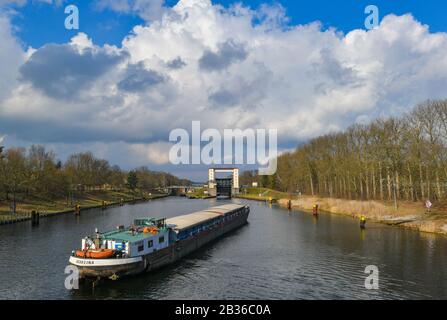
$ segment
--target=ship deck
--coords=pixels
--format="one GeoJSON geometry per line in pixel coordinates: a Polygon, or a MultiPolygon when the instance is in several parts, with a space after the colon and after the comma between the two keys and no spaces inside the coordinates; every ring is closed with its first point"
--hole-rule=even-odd
{"type": "MultiPolygon", "coordinates": [[[[244,207],[243,205],[230,204],[226,205],[215,207],[201,211],[190,214],[178,216],[176,217],[167,219],[166,222],[167,225],[175,225],[175,229],[180,231],[184,229],[189,228],[202,223],[205,221],[224,215],[234,210],[244,207]]],[[[130,242],[134,242],[144,240],[153,237],[153,234],[147,233],[137,232],[133,233],[129,230],[113,230],[102,234],[105,240],[110,240],[130,242]]]]}
{"type": "Polygon", "coordinates": [[[104,239],[109,240],[121,241],[132,242],[138,241],[153,237],[154,235],[150,233],[145,233],[141,232],[131,233],[133,232],[126,230],[122,230],[124,231],[113,231],[102,234],[104,238],[104,239]]]}
{"type": "Polygon", "coordinates": [[[175,225],[175,229],[179,231],[196,226],[208,220],[219,217],[226,214],[230,212],[244,207],[243,205],[230,204],[226,205],[215,207],[201,211],[186,215],[184,215],[172,218],[166,220],[167,225],[175,225]]]}

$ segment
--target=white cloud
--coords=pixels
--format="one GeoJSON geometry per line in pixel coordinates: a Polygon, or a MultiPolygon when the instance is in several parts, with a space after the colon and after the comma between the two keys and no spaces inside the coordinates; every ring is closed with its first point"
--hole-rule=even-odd
{"type": "MultiPolygon", "coordinates": [[[[88,77],[72,96],[51,95],[34,83],[16,80],[19,66],[49,47],[25,53],[11,36],[9,27],[0,29],[0,41],[10,45],[0,47],[1,67],[6,70],[0,81],[10,88],[0,91],[0,131],[27,141],[59,143],[86,143],[123,144],[152,163],[163,164],[166,145],[159,141],[168,141],[169,131],[174,128],[190,128],[192,120],[201,120],[203,128],[277,128],[280,144],[287,148],[300,141],[333,130],[341,129],[356,121],[365,121],[378,115],[399,113],[428,98],[444,98],[447,82],[447,34],[433,33],[410,15],[385,17],[379,28],[370,31],[356,30],[344,35],[334,30],[321,30],[319,23],[289,27],[284,26],[285,16],[280,7],[264,7],[257,12],[238,5],[226,10],[206,0],[181,0],[174,8],[161,10],[161,18],[147,25],[135,27],[119,48],[111,46],[99,47],[85,34],[78,34],[64,49],[77,48],[82,56],[87,53],[122,57],[92,76],[87,70],[76,70],[74,76],[88,77]],[[253,20],[262,18],[261,22],[253,25],[253,20]],[[204,56],[207,63],[204,69],[203,61],[204,56]]],[[[114,6],[113,10],[125,12],[135,11],[138,1],[102,1],[103,8],[114,6]]],[[[61,80],[56,69],[38,81],[61,80]]],[[[80,57],[71,54],[67,64],[80,57]]],[[[62,78],[69,83],[71,78],[69,72],[62,78]]],[[[92,66],[89,59],[84,65],[92,66]]]]}
{"type": "Polygon", "coordinates": [[[144,144],[132,144],[130,147],[134,154],[140,159],[149,163],[159,165],[169,164],[169,151],[172,146],[172,144],[165,142],[154,142],[156,143],[144,144]]]}
{"type": "Polygon", "coordinates": [[[8,17],[0,13],[0,62],[0,101],[17,85],[18,69],[25,59],[25,54],[17,40],[12,36],[11,27],[8,17]]]}
{"type": "Polygon", "coordinates": [[[79,33],[71,39],[70,44],[77,47],[81,51],[85,50],[83,49],[94,48],[94,43],[93,45],[92,39],[89,38],[88,35],[82,32],[79,33]]]}

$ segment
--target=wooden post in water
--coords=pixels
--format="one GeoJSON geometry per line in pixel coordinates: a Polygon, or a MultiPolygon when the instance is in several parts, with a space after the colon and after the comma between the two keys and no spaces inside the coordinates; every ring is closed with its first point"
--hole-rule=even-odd
{"type": "Polygon", "coordinates": [[[31,220],[32,226],[36,226],[39,225],[40,215],[39,213],[33,210],[31,213],[31,220]]]}
{"type": "Polygon", "coordinates": [[[314,216],[318,216],[318,208],[319,208],[318,204],[315,204],[313,207],[313,214],[314,216]]]}

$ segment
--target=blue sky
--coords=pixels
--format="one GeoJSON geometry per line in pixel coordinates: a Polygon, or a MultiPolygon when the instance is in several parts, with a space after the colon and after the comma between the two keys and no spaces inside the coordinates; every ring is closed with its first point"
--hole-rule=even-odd
{"type": "MultiPolygon", "coordinates": [[[[306,24],[315,21],[321,21],[324,28],[334,27],[346,33],[354,29],[363,28],[365,15],[363,13],[365,7],[370,4],[374,4],[379,7],[381,16],[393,13],[399,15],[410,13],[419,21],[430,26],[430,31],[447,31],[447,20],[445,16],[447,12],[447,1],[437,0],[343,0],[314,0],[310,1],[298,0],[282,0],[278,1],[248,0],[237,1],[227,0],[212,1],[227,6],[239,2],[254,9],[264,4],[280,3],[285,9],[291,25],[306,24]]],[[[62,28],[65,17],[64,8],[67,3],[74,4],[80,9],[80,31],[87,33],[98,44],[106,43],[119,45],[123,39],[135,25],[143,23],[142,19],[135,14],[118,13],[111,10],[99,10],[92,1],[77,0],[67,2],[61,6],[50,6],[44,3],[38,3],[31,1],[26,5],[18,9],[19,14],[15,17],[14,21],[18,30],[17,34],[25,44],[37,47],[49,42],[62,43],[67,42],[77,31],[69,31],[62,28]]],[[[172,7],[178,0],[169,0],[165,2],[172,7]]]]}
{"type": "Polygon", "coordinates": [[[161,6],[162,0],[0,0],[0,138],[0,142],[8,147],[42,144],[55,151],[62,161],[73,152],[93,151],[95,155],[127,169],[145,165],[154,170],[166,170],[197,181],[207,177],[204,167],[174,166],[169,162],[170,134],[176,128],[190,130],[192,121],[200,121],[202,129],[277,129],[279,151],[293,150],[296,146],[322,134],[343,130],[355,123],[367,123],[379,117],[400,116],[426,99],[445,99],[447,83],[447,1],[427,0],[331,0],[294,1],[244,0],[237,10],[227,9],[235,1],[184,0],[167,2],[168,7],[161,6]],[[365,7],[370,4],[378,5],[380,12],[380,27],[370,31],[364,29],[365,7]],[[76,4],[80,12],[80,30],[66,30],[64,8],[68,4],[76,4]],[[284,14],[279,2],[289,20],[284,22],[284,14]]]}

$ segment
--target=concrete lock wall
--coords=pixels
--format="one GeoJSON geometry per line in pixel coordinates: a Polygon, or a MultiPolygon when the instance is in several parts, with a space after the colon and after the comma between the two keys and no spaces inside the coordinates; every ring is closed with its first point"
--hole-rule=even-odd
{"type": "Polygon", "coordinates": [[[231,184],[231,192],[230,196],[232,195],[239,194],[240,190],[239,177],[239,169],[235,168],[209,168],[209,174],[208,187],[210,196],[218,196],[218,182],[224,184],[226,179],[216,179],[216,173],[232,173],[231,184]]]}

